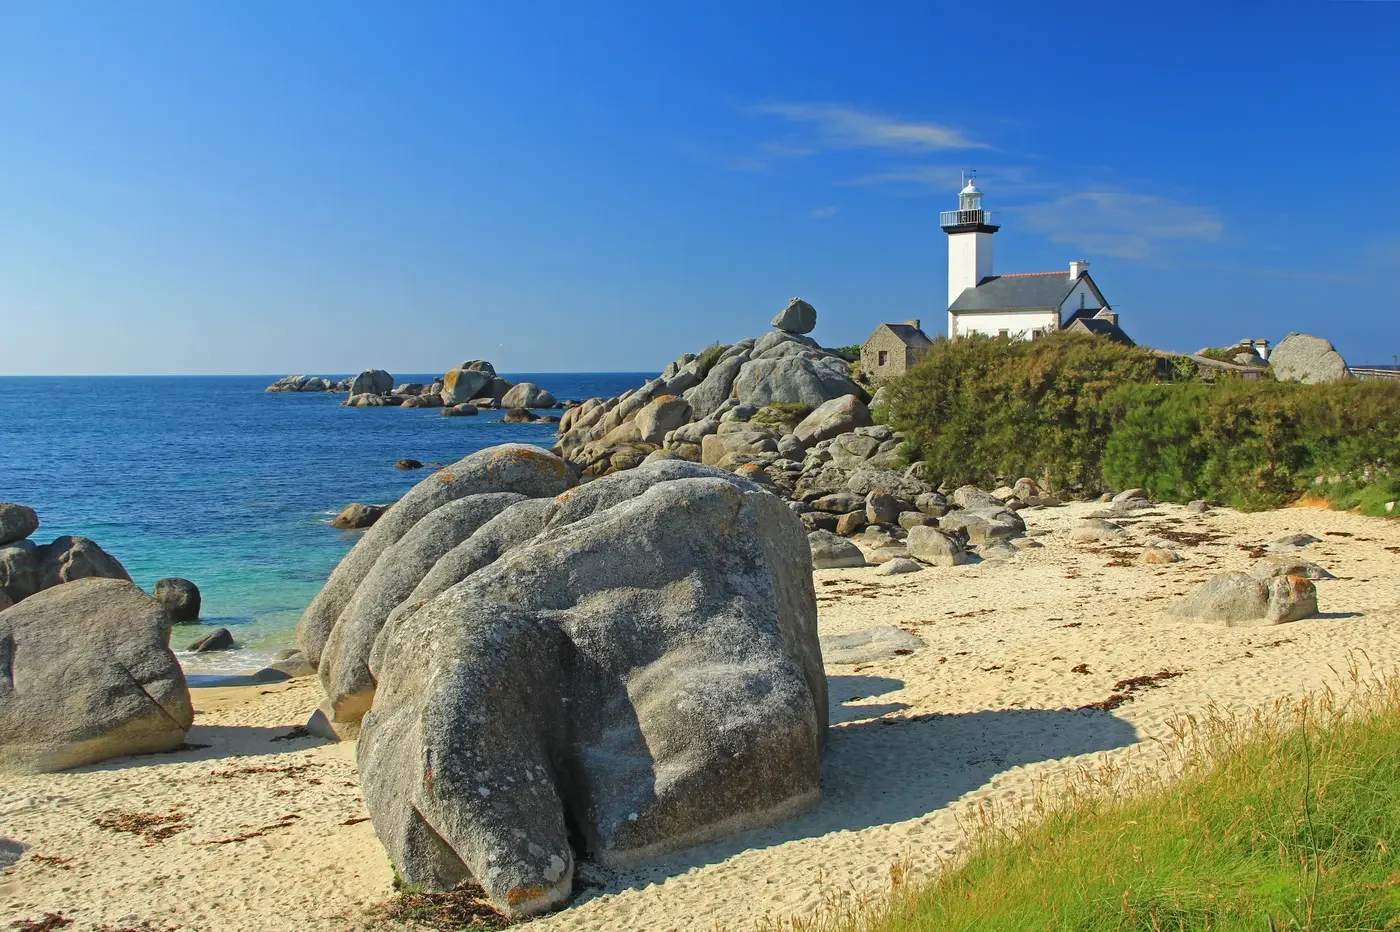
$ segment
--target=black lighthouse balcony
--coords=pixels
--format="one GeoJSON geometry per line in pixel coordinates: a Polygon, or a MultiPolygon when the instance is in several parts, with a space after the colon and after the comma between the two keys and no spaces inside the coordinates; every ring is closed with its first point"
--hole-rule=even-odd
{"type": "Polygon", "coordinates": [[[942,211],[940,215],[940,224],[945,233],[953,234],[971,232],[994,233],[1000,228],[995,222],[993,212],[977,209],[942,211]]]}

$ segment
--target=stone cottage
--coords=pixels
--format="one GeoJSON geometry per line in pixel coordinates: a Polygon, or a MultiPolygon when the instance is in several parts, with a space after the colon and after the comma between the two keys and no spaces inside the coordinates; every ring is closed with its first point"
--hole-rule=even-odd
{"type": "Polygon", "coordinates": [[[881,324],[862,345],[860,363],[862,374],[874,381],[878,382],[903,375],[933,343],[920,328],[920,321],[916,319],[898,323],[881,324]]]}

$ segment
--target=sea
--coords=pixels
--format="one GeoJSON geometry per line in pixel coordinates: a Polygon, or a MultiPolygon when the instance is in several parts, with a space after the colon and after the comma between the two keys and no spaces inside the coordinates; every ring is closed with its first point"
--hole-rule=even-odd
{"type": "MultiPolygon", "coordinates": [[[[277,376],[91,377],[0,377],[0,500],[28,504],[38,512],[42,525],[32,538],[41,544],[63,534],[89,537],[122,562],[136,583],[149,592],[159,578],[177,576],[193,580],[203,593],[202,624],[176,626],[171,641],[193,685],[252,672],[266,664],[278,649],[294,645],[297,619],[360,534],[332,529],[328,522],[348,503],[389,503],[430,474],[430,470],[400,471],[393,464],[404,458],[445,465],[479,449],[510,441],[552,446],[557,424],[505,424],[500,410],[468,418],[439,416],[439,409],[346,408],[344,393],[264,393],[277,376]],[[230,628],[239,647],[231,652],[192,654],[184,648],[217,625],[230,628]]],[[[655,373],[501,373],[510,382],[534,382],[560,399],[611,397],[655,377],[655,373]]],[[[441,374],[396,374],[396,383],[429,382],[441,374]]]]}

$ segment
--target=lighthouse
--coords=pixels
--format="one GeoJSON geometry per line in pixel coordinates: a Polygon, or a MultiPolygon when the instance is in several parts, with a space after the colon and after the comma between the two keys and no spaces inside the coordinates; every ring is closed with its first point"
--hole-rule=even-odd
{"type": "MultiPolygon", "coordinates": [[[[976,187],[974,178],[968,177],[959,195],[959,209],[941,212],[941,227],[948,237],[948,304],[950,308],[967,288],[975,288],[981,281],[993,276],[993,236],[999,229],[991,212],[982,208],[982,192],[976,187]]],[[[955,315],[949,312],[949,338],[956,335],[955,315]]]]}

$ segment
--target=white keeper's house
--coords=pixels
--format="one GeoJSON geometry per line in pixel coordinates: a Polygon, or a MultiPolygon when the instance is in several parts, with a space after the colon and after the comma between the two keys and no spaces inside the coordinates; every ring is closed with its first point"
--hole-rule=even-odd
{"type": "Polygon", "coordinates": [[[1089,273],[1087,260],[1070,261],[1068,271],[996,274],[993,265],[993,238],[1000,228],[992,212],[982,209],[982,192],[969,180],[959,194],[959,209],[941,212],[940,225],[948,237],[948,337],[952,339],[974,333],[1034,340],[1054,330],[1077,329],[1130,345],[1134,342],[1118,327],[1118,319],[1089,273]]]}

